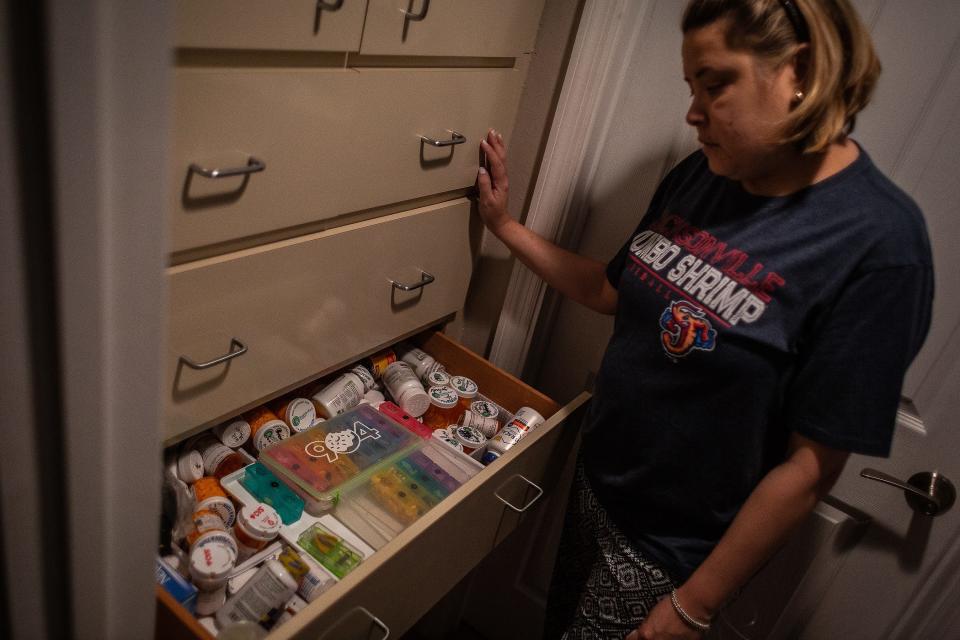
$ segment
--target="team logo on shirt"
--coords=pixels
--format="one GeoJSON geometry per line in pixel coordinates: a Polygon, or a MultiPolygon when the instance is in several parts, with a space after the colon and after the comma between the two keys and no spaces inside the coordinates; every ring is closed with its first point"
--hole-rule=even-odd
{"type": "Polygon", "coordinates": [[[674,358],[683,357],[696,349],[707,351],[711,351],[715,348],[717,332],[706,317],[706,313],[701,309],[686,300],[674,301],[665,309],[660,318],[659,323],[663,330],[661,334],[661,343],[667,355],[674,358]]]}

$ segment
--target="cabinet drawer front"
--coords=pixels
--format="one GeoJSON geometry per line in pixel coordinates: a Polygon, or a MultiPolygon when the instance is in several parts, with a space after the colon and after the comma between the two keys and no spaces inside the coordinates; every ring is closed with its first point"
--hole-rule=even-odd
{"type": "Polygon", "coordinates": [[[450,202],[168,269],[169,303],[168,378],[165,440],[172,440],[189,431],[247,407],[249,403],[296,386],[324,371],[445,317],[463,306],[472,266],[469,244],[470,201],[459,199],[450,202]],[[238,350],[236,338],[248,351],[226,362],[199,371],[181,362],[183,355],[198,364],[238,350]],[[418,284],[424,271],[435,277],[435,281],[406,293],[391,286],[391,279],[406,284],[418,284]]]}
{"type": "Polygon", "coordinates": [[[397,55],[500,57],[514,57],[532,50],[544,1],[540,0],[434,0],[424,9],[427,0],[369,0],[361,48],[362,54],[397,55]],[[407,16],[404,12],[407,8],[414,16],[407,16]]]}
{"type": "Polygon", "coordinates": [[[232,71],[185,68],[177,70],[171,201],[174,252],[309,223],[337,224],[336,216],[472,186],[476,180],[478,142],[490,126],[508,133],[517,102],[521,72],[514,69],[474,69],[252,70],[232,71]],[[266,164],[264,170],[244,175],[214,179],[190,170],[191,162],[206,168],[245,168],[253,158],[266,164]],[[420,135],[444,141],[451,139],[453,130],[467,137],[463,144],[439,147],[422,144],[420,135]]]}
{"type": "Polygon", "coordinates": [[[317,0],[273,0],[266,2],[259,0],[178,0],[175,9],[175,45],[179,47],[209,48],[352,51],[359,49],[365,11],[365,0],[343,0],[335,11],[336,0],[326,0],[329,9],[320,9],[317,0]]]}

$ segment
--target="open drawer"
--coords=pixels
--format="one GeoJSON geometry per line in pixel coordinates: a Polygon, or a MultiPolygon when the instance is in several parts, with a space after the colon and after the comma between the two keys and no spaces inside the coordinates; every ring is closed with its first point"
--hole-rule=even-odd
{"type": "MultiPolygon", "coordinates": [[[[397,536],[291,620],[275,630],[269,638],[341,639],[399,637],[543,503],[541,496],[557,488],[564,465],[574,448],[581,415],[590,398],[584,393],[563,407],[441,334],[429,332],[412,339],[451,371],[468,376],[477,382],[483,394],[510,410],[529,405],[547,418],[545,423],[397,536]]],[[[158,595],[157,638],[209,638],[209,634],[189,614],[163,592],[158,595]]]]}

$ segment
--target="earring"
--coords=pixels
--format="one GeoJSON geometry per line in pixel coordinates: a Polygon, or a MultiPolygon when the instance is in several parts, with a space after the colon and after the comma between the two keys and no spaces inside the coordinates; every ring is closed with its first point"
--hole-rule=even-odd
{"type": "Polygon", "coordinates": [[[805,95],[803,91],[799,90],[797,91],[796,91],[794,96],[797,103],[802,102],[805,97],[805,95]]]}

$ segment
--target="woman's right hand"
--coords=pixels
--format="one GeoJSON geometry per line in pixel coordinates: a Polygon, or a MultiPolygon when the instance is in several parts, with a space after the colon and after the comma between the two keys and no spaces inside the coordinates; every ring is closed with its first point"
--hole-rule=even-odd
{"type": "Polygon", "coordinates": [[[508,177],[506,167],[506,150],[503,140],[502,135],[491,129],[480,143],[481,149],[487,160],[489,171],[481,165],[478,173],[477,182],[479,193],[478,207],[480,215],[485,225],[495,233],[504,225],[511,220],[508,210],[508,177]]]}

